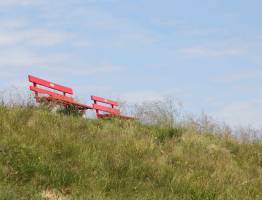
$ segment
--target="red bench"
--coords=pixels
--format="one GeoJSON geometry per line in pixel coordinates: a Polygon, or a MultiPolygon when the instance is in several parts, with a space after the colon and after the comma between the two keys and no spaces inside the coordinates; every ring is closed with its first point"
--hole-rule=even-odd
{"type": "Polygon", "coordinates": [[[117,102],[112,100],[99,97],[95,96],[91,96],[91,100],[95,101],[94,102],[92,106],[96,111],[96,114],[98,118],[113,117],[117,117],[127,119],[134,119],[131,117],[124,116],[120,114],[120,110],[116,108],[120,104],[117,102]]]}
{"type": "Polygon", "coordinates": [[[93,109],[92,105],[88,105],[80,103],[72,97],[73,93],[73,92],[72,88],[71,88],[54,83],[31,75],[28,76],[29,81],[33,83],[32,87],[31,85],[29,89],[35,93],[35,98],[37,102],[47,101],[49,102],[51,101],[61,103],[65,105],[72,105],[76,107],[80,110],[93,109]]]}
{"type": "Polygon", "coordinates": [[[29,81],[34,84],[29,89],[35,93],[35,98],[37,102],[53,102],[60,103],[66,106],[68,105],[72,105],[79,109],[80,110],[95,109],[96,110],[96,114],[98,118],[111,117],[117,117],[127,119],[133,119],[133,118],[121,115],[120,110],[116,108],[120,104],[117,102],[109,99],[105,99],[100,97],[95,96],[91,96],[91,100],[95,102],[91,105],[89,105],[80,103],[72,97],[73,93],[73,92],[72,88],[71,88],[64,86],[30,75],[28,77],[29,81]]]}

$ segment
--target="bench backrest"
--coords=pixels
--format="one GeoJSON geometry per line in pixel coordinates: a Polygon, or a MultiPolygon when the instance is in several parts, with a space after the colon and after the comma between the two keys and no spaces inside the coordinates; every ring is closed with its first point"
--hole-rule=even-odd
{"type": "Polygon", "coordinates": [[[107,114],[101,114],[100,111],[105,112],[103,113],[108,113],[112,115],[120,115],[120,110],[115,108],[115,107],[119,105],[119,103],[115,101],[108,99],[103,98],[96,96],[91,96],[91,100],[95,101],[94,102],[93,105],[93,109],[95,109],[98,117],[107,116],[107,114]],[[100,104],[97,103],[99,102],[100,104]]]}
{"type": "Polygon", "coordinates": [[[72,88],[71,88],[64,86],[60,85],[56,83],[51,82],[37,77],[30,75],[28,77],[29,81],[33,83],[36,88],[38,84],[39,85],[55,90],[62,92],[64,93],[62,94],[73,94],[73,92],[72,88]]]}
{"type": "Polygon", "coordinates": [[[29,81],[33,83],[33,85],[29,87],[31,91],[35,92],[35,97],[38,98],[38,94],[45,94],[52,97],[56,97],[58,99],[66,101],[71,101],[75,100],[71,97],[65,95],[68,94],[72,95],[73,91],[71,88],[57,84],[34,76],[30,75],[29,74],[28,79],[29,81]],[[47,90],[46,91],[45,87],[48,88],[53,89],[53,91],[47,90]],[[41,86],[43,87],[39,87],[39,85],[41,86]],[[60,94],[61,93],[63,94],[60,94]]]}

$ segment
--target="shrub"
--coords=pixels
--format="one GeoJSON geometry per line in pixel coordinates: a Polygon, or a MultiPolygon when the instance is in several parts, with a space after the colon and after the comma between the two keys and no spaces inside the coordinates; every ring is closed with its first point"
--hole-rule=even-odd
{"type": "Polygon", "coordinates": [[[77,106],[71,105],[65,105],[61,103],[57,102],[50,102],[44,101],[40,103],[40,108],[48,111],[62,114],[66,115],[79,116],[83,116],[85,112],[84,110],[81,110],[76,107],[77,106]]]}
{"type": "Polygon", "coordinates": [[[171,128],[175,127],[178,125],[181,115],[181,104],[177,102],[174,98],[170,97],[166,97],[162,100],[144,102],[141,104],[135,105],[134,111],[135,115],[142,123],[160,126],[160,127],[171,128]]]}
{"type": "Polygon", "coordinates": [[[158,141],[163,142],[168,139],[175,138],[180,138],[182,135],[184,131],[184,129],[182,128],[165,128],[155,127],[155,132],[154,130],[153,134],[158,141]]]}

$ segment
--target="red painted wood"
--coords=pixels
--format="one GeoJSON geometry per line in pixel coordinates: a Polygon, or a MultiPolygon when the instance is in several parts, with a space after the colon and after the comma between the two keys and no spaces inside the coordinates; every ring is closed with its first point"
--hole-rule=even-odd
{"type": "Polygon", "coordinates": [[[110,114],[98,114],[97,117],[100,118],[105,118],[109,117],[107,118],[114,117],[127,120],[134,120],[135,118],[127,116],[120,115],[110,114]]]}
{"type": "Polygon", "coordinates": [[[46,94],[50,96],[46,97],[37,97],[37,99],[44,99],[50,101],[54,100],[58,101],[62,101],[68,104],[72,104],[76,106],[81,107],[88,109],[93,109],[93,107],[92,105],[88,105],[77,102],[76,100],[71,97],[64,96],[60,94],[55,93],[44,89],[32,86],[30,86],[30,90],[43,94],[46,94]]]}
{"type": "Polygon", "coordinates": [[[38,84],[52,89],[60,91],[65,93],[72,94],[73,94],[73,90],[71,88],[57,84],[40,78],[30,75],[28,77],[29,81],[35,84],[38,84]]]}
{"type": "Polygon", "coordinates": [[[91,96],[91,100],[96,101],[103,103],[110,104],[114,106],[118,106],[120,104],[118,102],[108,99],[106,99],[101,97],[95,96],[91,96]]]}
{"type": "Polygon", "coordinates": [[[113,117],[117,116],[118,115],[110,114],[97,114],[97,117],[100,118],[113,117]]]}
{"type": "Polygon", "coordinates": [[[93,104],[93,109],[95,109],[99,111],[107,112],[112,114],[119,115],[120,113],[121,112],[117,109],[115,109],[108,107],[96,104],[93,104]]]}
{"type": "Polygon", "coordinates": [[[32,86],[30,86],[30,90],[36,92],[43,94],[46,94],[52,97],[55,97],[65,101],[72,101],[73,103],[74,99],[71,97],[63,96],[63,95],[55,93],[51,91],[50,91],[40,88],[32,86]]]}
{"type": "Polygon", "coordinates": [[[77,107],[77,108],[82,110],[89,109],[93,109],[92,105],[88,105],[79,103],[77,102],[65,101],[60,98],[49,96],[45,96],[41,97],[37,96],[36,98],[35,96],[36,101],[39,103],[43,101],[47,101],[49,102],[51,101],[56,102],[60,102],[64,104],[65,105],[73,105],[77,107]]]}
{"type": "Polygon", "coordinates": [[[96,109],[96,114],[98,118],[115,117],[123,119],[134,119],[134,118],[126,116],[120,115],[120,110],[114,108],[114,106],[118,106],[120,104],[117,102],[112,100],[99,97],[95,96],[91,96],[91,100],[95,101],[94,102],[93,107],[93,109],[96,109]],[[111,105],[111,107],[107,107],[102,105],[98,105],[97,102],[99,102],[111,105]],[[109,113],[110,114],[102,114],[98,112],[101,111],[109,113]]]}
{"type": "Polygon", "coordinates": [[[75,105],[81,108],[86,109],[93,109],[93,106],[91,105],[84,104],[77,102],[73,102],[73,105],[75,105]]]}
{"type": "Polygon", "coordinates": [[[37,102],[46,101],[50,101],[59,102],[65,105],[73,105],[82,110],[89,109],[93,109],[93,106],[91,105],[84,104],[80,103],[73,98],[69,96],[66,96],[66,94],[73,94],[73,90],[71,88],[67,87],[48,81],[42,79],[31,75],[28,76],[29,81],[33,83],[33,86],[30,86],[30,90],[35,92],[35,98],[37,102]],[[46,90],[45,88],[40,88],[36,86],[40,85],[49,88],[59,91],[61,91],[63,94],[56,93],[55,91],[46,90]],[[47,96],[38,96],[38,94],[49,95],[47,96]]]}
{"type": "Polygon", "coordinates": [[[60,85],[31,75],[28,76],[29,80],[29,81],[33,83],[33,86],[30,86],[30,90],[34,91],[36,96],[35,97],[37,102],[43,101],[43,100],[60,102],[66,105],[73,105],[79,108],[80,109],[95,109],[96,111],[97,117],[101,118],[104,117],[117,117],[127,119],[135,119],[133,118],[120,115],[120,111],[119,109],[115,109],[114,106],[118,106],[119,104],[118,102],[100,97],[96,96],[91,96],[91,98],[94,102],[94,104],[90,105],[82,104],[77,101],[73,98],[65,95],[68,94],[73,94],[73,90],[71,88],[60,85]],[[62,92],[63,92],[63,95],[58,93],[41,88],[37,87],[37,85],[39,85],[62,92]],[[97,102],[98,102],[110,105],[110,107],[105,106],[101,105],[98,105],[97,102]],[[110,113],[108,114],[102,114],[98,112],[100,111],[105,112],[110,113]],[[47,96],[38,96],[39,92],[41,94],[49,95],[47,96]]]}

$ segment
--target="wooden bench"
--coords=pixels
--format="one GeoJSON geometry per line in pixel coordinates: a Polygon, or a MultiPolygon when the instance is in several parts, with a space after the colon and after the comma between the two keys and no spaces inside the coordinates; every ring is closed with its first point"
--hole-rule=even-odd
{"type": "Polygon", "coordinates": [[[94,102],[92,106],[96,111],[96,115],[98,118],[113,117],[117,117],[125,119],[134,119],[134,118],[126,116],[124,116],[120,114],[120,110],[115,107],[119,106],[119,103],[115,101],[96,96],[91,96],[91,100],[95,101],[94,102]]]}
{"type": "Polygon", "coordinates": [[[79,109],[80,110],[93,109],[92,105],[88,105],[80,103],[72,97],[73,93],[73,92],[72,88],[71,88],[54,83],[31,75],[28,76],[29,81],[34,84],[29,89],[35,93],[35,98],[37,102],[41,102],[45,101],[50,102],[50,101],[60,103],[66,106],[68,105],[72,105],[79,109]]]}

